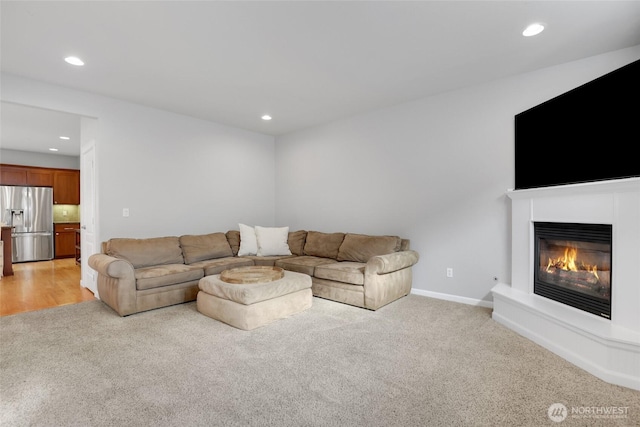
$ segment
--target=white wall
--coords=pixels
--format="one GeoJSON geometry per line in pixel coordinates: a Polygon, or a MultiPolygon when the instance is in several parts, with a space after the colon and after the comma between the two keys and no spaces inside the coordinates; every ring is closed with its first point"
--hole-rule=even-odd
{"type": "Polygon", "coordinates": [[[21,165],[52,168],[73,169],[80,169],[80,160],[79,156],[71,156],[39,153],[16,150],[0,149],[0,163],[21,165]]]}
{"type": "Polygon", "coordinates": [[[287,225],[294,229],[400,235],[409,238],[422,259],[414,268],[414,287],[425,292],[451,295],[475,300],[488,299],[494,276],[505,282],[511,275],[509,204],[504,192],[513,186],[513,115],[639,58],[640,46],[631,48],[408,103],[276,138],[267,136],[10,75],[2,74],[1,91],[2,100],[98,118],[97,161],[99,240],[120,236],[138,237],[219,231],[237,228],[237,223],[287,225]],[[454,268],[454,278],[445,278],[446,267],[454,268]],[[126,206],[132,214],[126,219],[120,215],[126,206]]]}
{"type": "Polygon", "coordinates": [[[203,233],[236,229],[239,221],[249,224],[272,225],[274,220],[274,137],[259,134],[100,96],[2,73],[1,92],[2,100],[98,118],[98,131],[96,145],[96,174],[99,225],[98,240],[105,240],[111,237],[143,237],[203,233]],[[123,207],[131,210],[128,219],[122,216],[123,207]]]}
{"type": "Polygon", "coordinates": [[[412,247],[420,253],[421,259],[414,269],[414,288],[429,293],[488,301],[495,277],[506,283],[511,276],[510,203],[504,193],[514,185],[514,115],[639,58],[640,46],[420,100],[276,138],[276,221],[296,229],[399,235],[411,239],[412,247]],[[446,267],[454,268],[454,278],[446,278],[446,267]]]}

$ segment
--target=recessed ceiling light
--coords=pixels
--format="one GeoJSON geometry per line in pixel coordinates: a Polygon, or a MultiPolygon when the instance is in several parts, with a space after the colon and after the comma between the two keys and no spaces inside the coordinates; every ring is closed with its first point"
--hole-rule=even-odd
{"type": "Polygon", "coordinates": [[[261,118],[266,121],[268,121],[272,119],[273,118],[269,115],[263,115],[261,118]]]}
{"type": "Polygon", "coordinates": [[[68,57],[66,57],[65,60],[66,62],[72,65],[79,66],[83,66],[84,64],[84,62],[80,59],[78,57],[70,56],[68,57]]]}
{"type": "Polygon", "coordinates": [[[64,136],[60,136],[59,139],[65,140],[69,140],[70,138],[71,137],[64,136]]]}
{"type": "Polygon", "coordinates": [[[49,148],[49,151],[52,151],[55,152],[59,150],[56,148],[49,148]]]}
{"type": "Polygon", "coordinates": [[[528,37],[536,35],[542,32],[545,28],[543,24],[538,23],[534,23],[530,25],[523,31],[522,36],[528,37]]]}

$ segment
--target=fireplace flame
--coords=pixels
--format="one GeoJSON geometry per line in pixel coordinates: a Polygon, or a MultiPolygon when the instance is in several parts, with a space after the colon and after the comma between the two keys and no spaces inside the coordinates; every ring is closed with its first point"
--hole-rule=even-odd
{"type": "Polygon", "coordinates": [[[591,265],[580,263],[580,268],[577,267],[576,263],[578,251],[576,247],[571,246],[567,246],[564,251],[564,255],[555,259],[549,258],[549,259],[546,271],[549,272],[553,268],[576,272],[580,270],[585,270],[593,274],[597,278],[599,279],[597,269],[597,265],[591,265]]]}

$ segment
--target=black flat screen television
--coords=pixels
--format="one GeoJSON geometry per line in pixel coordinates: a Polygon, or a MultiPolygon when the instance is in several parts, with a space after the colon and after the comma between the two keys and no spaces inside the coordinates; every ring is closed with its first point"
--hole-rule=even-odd
{"type": "Polygon", "coordinates": [[[636,177],[640,177],[640,77],[640,59],[525,111],[515,115],[515,189],[523,189],[636,177]]]}

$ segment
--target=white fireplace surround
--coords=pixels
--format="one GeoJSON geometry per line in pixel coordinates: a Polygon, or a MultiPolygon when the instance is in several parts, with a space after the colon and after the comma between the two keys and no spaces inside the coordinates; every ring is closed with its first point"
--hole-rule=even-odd
{"type": "Polygon", "coordinates": [[[625,179],[512,191],[506,193],[512,201],[512,271],[511,284],[499,283],[493,289],[493,319],[535,342],[607,382],[640,390],[640,178],[625,179]],[[534,246],[533,222],[555,222],[612,224],[612,265],[611,320],[606,319],[537,295],[533,292],[534,246]]]}

